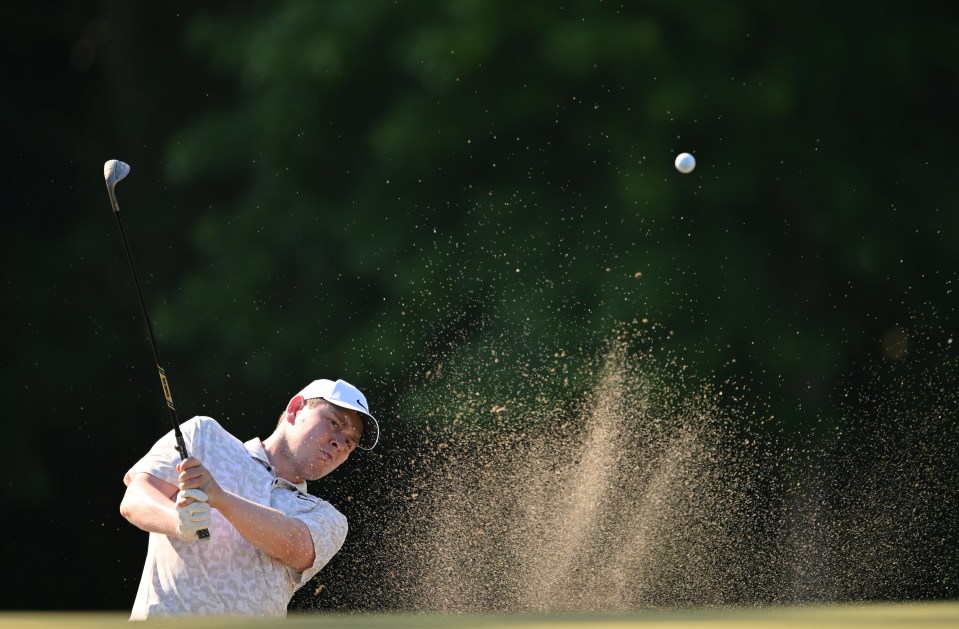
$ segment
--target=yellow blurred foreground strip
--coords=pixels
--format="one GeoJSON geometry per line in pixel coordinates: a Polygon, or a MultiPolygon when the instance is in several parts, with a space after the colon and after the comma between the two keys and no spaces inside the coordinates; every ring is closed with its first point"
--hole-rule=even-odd
{"type": "MultiPolygon", "coordinates": [[[[149,626],[170,625],[178,628],[234,629],[280,627],[291,629],[391,629],[494,629],[720,629],[774,627],[781,629],[837,629],[876,628],[959,629],[959,602],[922,603],[748,608],[638,612],[626,614],[536,614],[484,615],[396,614],[296,614],[285,620],[260,620],[229,618],[181,619],[151,622],[149,626]]],[[[0,615],[0,628],[37,629],[130,627],[126,613],[61,613],[7,612],[0,615]]]]}

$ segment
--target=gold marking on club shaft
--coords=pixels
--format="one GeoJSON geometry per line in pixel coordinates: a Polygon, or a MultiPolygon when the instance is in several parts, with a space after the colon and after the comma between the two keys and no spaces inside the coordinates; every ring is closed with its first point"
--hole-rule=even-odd
{"type": "Polygon", "coordinates": [[[158,365],[158,370],[164,394],[169,408],[174,409],[173,401],[172,396],[164,369],[158,365]]]}

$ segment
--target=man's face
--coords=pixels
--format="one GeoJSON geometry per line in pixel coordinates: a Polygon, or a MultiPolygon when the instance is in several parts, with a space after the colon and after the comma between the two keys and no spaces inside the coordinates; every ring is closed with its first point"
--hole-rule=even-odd
{"type": "Polygon", "coordinates": [[[311,408],[305,403],[297,412],[294,420],[288,431],[288,441],[291,456],[297,469],[297,475],[306,480],[316,480],[330,473],[346,460],[351,452],[355,449],[363,433],[363,423],[358,413],[323,401],[318,407],[311,408]]]}

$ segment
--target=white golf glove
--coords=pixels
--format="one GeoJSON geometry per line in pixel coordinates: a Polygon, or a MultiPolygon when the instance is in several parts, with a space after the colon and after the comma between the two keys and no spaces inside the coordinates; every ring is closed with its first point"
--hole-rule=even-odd
{"type": "Polygon", "coordinates": [[[198,530],[209,529],[211,522],[211,508],[207,502],[208,496],[203,492],[197,489],[191,489],[178,492],[177,501],[180,501],[184,496],[196,500],[188,505],[176,508],[178,518],[177,525],[177,537],[184,541],[196,541],[198,530]]]}

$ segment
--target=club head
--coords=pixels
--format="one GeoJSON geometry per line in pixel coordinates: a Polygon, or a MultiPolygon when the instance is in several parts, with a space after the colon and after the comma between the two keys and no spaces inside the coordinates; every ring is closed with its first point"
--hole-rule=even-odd
{"type": "Polygon", "coordinates": [[[104,176],[107,186],[112,190],[116,183],[126,177],[130,170],[130,166],[127,164],[118,160],[110,160],[104,163],[104,176]]]}

